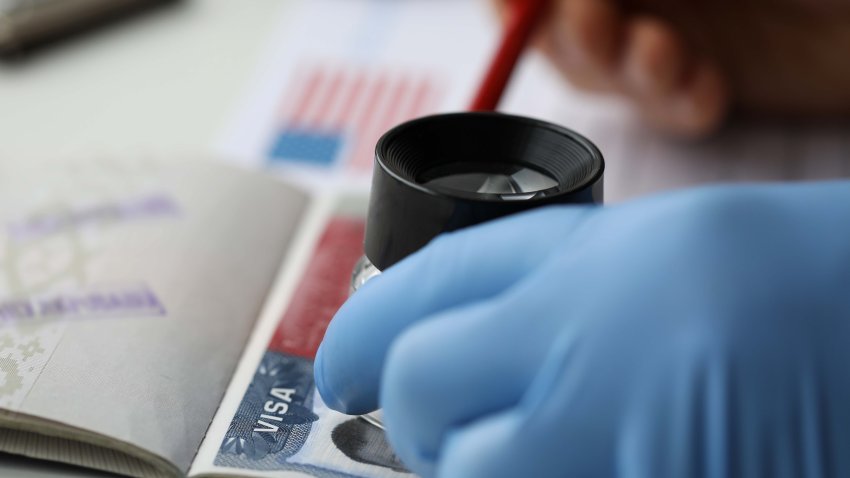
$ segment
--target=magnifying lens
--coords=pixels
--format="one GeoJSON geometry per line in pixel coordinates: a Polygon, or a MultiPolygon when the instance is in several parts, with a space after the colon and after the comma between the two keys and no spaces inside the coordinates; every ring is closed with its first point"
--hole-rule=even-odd
{"type": "MultiPolygon", "coordinates": [[[[405,123],[389,131],[378,142],[364,246],[365,254],[355,267],[352,278],[352,293],[373,277],[420,249],[438,235],[535,208],[555,204],[586,204],[602,202],[604,163],[601,153],[590,141],[574,131],[544,121],[494,112],[514,68],[537,23],[549,5],[549,0],[514,0],[511,4],[511,17],[501,44],[471,107],[472,112],[430,116],[405,123]]],[[[360,417],[376,427],[383,428],[380,411],[360,417]]]]}
{"type": "Polygon", "coordinates": [[[589,140],[569,129],[539,120],[492,112],[472,112],[430,116],[404,123],[385,134],[378,142],[364,246],[365,255],[356,266],[352,279],[352,293],[376,275],[423,247],[436,236],[512,214],[552,204],[586,204],[602,202],[604,162],[601,153],[589,140]]]}
{"type": "MultiPolygon", "coordinates": [[[[601,153],[592,142],[572,130],[539,120],[491,112],[474,112],[429,116],[405,123],[389,131],[378,141],[364,245],[365,254],[355,266],[351,286],[352,293],[372,278],[421,248],[438,235],[535,208],[555,204],[589,204],[602,203],[604,163],[601,153]]],[[[367,422],[383,429],[381,411],[360,417],[367,422]]]]}

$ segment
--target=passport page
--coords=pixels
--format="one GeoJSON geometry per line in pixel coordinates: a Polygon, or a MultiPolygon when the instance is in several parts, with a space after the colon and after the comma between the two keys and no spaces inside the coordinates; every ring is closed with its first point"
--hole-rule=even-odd
{"type": "Polygon", "coordinates": [[[89,159],[56,164],[7,159],[0,162],[0,434],[0,451],[137,476],[184,476],[215,413],[308,202],[303,192],[270,178],[210,162],[135,160],[120,161],[89,159]]]}

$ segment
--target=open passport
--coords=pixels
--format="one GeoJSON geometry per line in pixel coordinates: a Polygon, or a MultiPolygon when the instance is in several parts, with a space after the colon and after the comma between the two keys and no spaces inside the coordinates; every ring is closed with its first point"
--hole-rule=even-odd
{"type": "Polygon", "coordinates": [[[311,196],[307,191],[269,177],[206,161],[161,162],[141,159],[116,162],[89,160],[58,164],[23,161],[0,163],[0,451],[132,476],[393,477],[410,475],[394,455],[381,430],[361,419],[332,412],[322,402],[313,383],[312,360],[329,320],[348,295],[351,270],[361,254],[366,200],[362,194],[311,196]]]}

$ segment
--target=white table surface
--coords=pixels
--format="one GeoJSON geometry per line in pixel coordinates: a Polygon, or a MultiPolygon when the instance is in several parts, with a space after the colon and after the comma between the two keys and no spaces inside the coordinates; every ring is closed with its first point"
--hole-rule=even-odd
{"type": "MultiPolygon", "coordinates": [[[[82,154],[119,155],[128,152],[138,154],[202,156],[212,150],[212,144],[233,111],[264,49],[285,0],[188,0],[176,5],[160,8],[52,46],[20,61],[0,63],[0,161],[32,156],[54,158],[58,161],[82,154]]],[[[111,476],[84,470],[0,454],[0,476],[33,478],[111,476]]]]}
{"type": "Polygon", "coordinates": [[[7,159],[10,155],[33,154],[62,158],[69,153],[91,152],[120,153],[129,151],[172,154],[205,152],[220,132],[244,89],[285,2],[281,0],[188,0],[161,8],[53,46],[21,61],[0,63],[0,158],[7,159]]]}

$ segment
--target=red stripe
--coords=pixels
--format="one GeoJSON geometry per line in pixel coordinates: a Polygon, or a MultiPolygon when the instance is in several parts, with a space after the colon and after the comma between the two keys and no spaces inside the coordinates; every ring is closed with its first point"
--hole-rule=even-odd
{"type": "Polygon", "coordinates": [[[296,105],[293,109],[293,114],[289,120],[294,123],[301,123],[305,122],[307,114],[311,106],[316,99],[319,84],[323,81],[325,75],[321,68],[314,68],[311,72],[307,79],[305,84],[297,90],[299,94],[296,105]]]}
{"type": "Polygon", "coordinates": [[[417,80],[413,80],[405,93],[403,100],[399,104],[399,106],[391,121],[385,129],[388,129],[396,125],[423,115],[425,113],[426,101],[430,95],[431,87],[431,80],[425,76],[417,80]]]}
{"type": "Polygon", "coordinates": [[[391,103],[390,108],[386,117],[380,127],[381,132],[383,132],[407,119],[411,103],[415,100],[415,96],[417,89],[417,81],[404,76],[400,81],[401,83],[398,87],[396,96],[391,103]]]}
{"type": "Polygon", "coordinates": [[[358,114],[351,119],[351,127],[356,132],[351,149],[354,153],[350,158],[356,163],[358,159],[363,154],[364,147],[367,152],[374,149],[374,142],[370,145],[364,134],[368,126],[376,115],[376,108],[388,81],[385,74],[381,73],[377,77],[371,80],[366,88],[365,99],[358,114]]]}
{"type": "Polygon", "coordinates": [[[352,270],[361,255],[364,233],[364,223],[362,219],[335,217],[327,225],[313,252],[309,263],[287,309],[280,321],[268,348],[270,350],[304,357],[310,359],[314,357],[328,324],[338,309],[348,297],[352,270]]]}
{"type": "Polygon", "coordinates": [[[437,113],[439,108],[440,108],[442,99],[444,94],[444,89],[441,83],[434,82],[431,86],[431,92],[422,108],[424,113],[432,114],[437,113]]]}
{"type": "Polygon", "coordinates": [[[351,125],[356,112],[355,108],[362,97],[365,93],[365,86],[366,80],[365,73],[361,72],[357,72],[352,75],[354,79],[350,81],[351,85],[337,117],[333,119],[332,123],[339,129],[351,125]]]}
{"type": "Polygon", "coordinates": [[[368,125],[376,115],[376,105],[379,101],[382,93],[386,87],[387,79],[385,75],[381,74],[377,79],[372,81],[369,88],[367,90],[368,92],[359,117],[352,118],[352,126],[360,130],[368,125]]]}
{"type": "Polygon", "coordinates": [[[433,85],[431,79],[426,78],[421,80],[414,94],[414,99],[406,113],[406,117],[410,119],[431,113],[429,106],[429,100],[432,96],[433,85]]]}
{"type": "Polygon", "coordinates": [[[352,165],[355,169],[362,170],[368,170],[372,166],[374,158],[374,148],[379,138],[397,122],[397,116],[399,104],[409,90],[409,82],[407,78],[403,77],[394,82],[392,88],[388,94],[387,100],[383,101],[381,110],[376,115],[375,120],[366,125],[366,129],[362,135],[362,146],[360,151],[353,159],[352,165]]]}
{"type": "Polygon", "coordinates": [[[322,85],[322,93],[316,101],[318,105],[309,122],[308,125],[317,128],[327,127],[330,122],[330,115],[335,101],[339,96],[340,89],[343,83],[346,73],[341,69],[332,72],[326,84],[322,85]]]}
{"type": "Polygon", "coordinates": [[[388,104],[384,111],[384,115],[377,124],[382,128],[379,129],[383,130],[397,120],[400,110],[400,106],[404,99],[411,94],[410,81],[406,76],[399,79],[388,104]]]}
{"type": "Polygon", "coordinates": [[[289,93],[300,91],[305,88],[306,80],[306,75],[300,68],[297,73],[294,74],[294,78],[288,82],[287,88],[281,91],[280,103],[278,113],[278,117],[284,119],[282,120],[287,121],[294,116],[295,106],[295,98],[289,93]]]}

